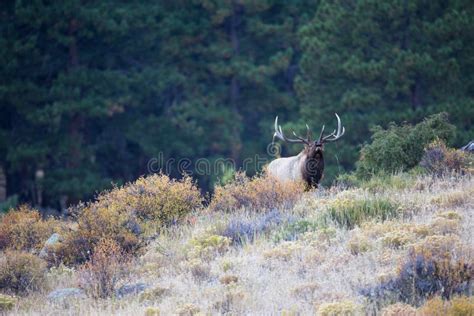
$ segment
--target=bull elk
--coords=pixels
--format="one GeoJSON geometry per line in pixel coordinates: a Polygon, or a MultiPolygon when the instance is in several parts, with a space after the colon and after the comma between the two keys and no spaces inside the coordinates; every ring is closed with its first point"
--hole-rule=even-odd
{"type": "Polygon", "coordinates": [[[323,125],[319,138],[315,141],[311,140],[311,132],[309,126],[306,124],[307,132],[306,138],[298,136],[293,132],[295,139],[291,139],[286,137],[283,132],[281,126],[278,125],[278,116],[276,117],[274,126],[275,130],[273,138],[277,138],[288,143],[299,143],[304,144],[304,149],[296,156],[274,159],[268,166],[268,170],[269,174],[279,180],[285,181],[287,180],[300,181],[304,181],[308,188],[317,187],[323,175],[324,167],[324,157],[323,159],[324,144],[328,142],[332,142],[336,141],[344,135],[345,129],[342,125],[339,117],[336,113],[337,123],[337,129],[328,135],[324,136],[324,132],[325,126],[323,125]]]}

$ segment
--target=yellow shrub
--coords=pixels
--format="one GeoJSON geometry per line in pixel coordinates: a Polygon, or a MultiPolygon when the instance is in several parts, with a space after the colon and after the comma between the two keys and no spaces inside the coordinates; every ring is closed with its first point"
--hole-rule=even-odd
{"type": "Polygon", "coordinates": [[[324,316],[338,316],[362,315],[362,310],[361,306],[351,301],[345,301],[335,302],[329,303],[325,303],[321,304],[317,310],[317,315],[324,316]]]}
{"type": "Polygon", "coordinates": [[[261,211],[271,210],[275,208],[281,208],[288,209],[292,207],[300,197],[304,189],[304,185],[300,183],[291,181],[282,182],[275,179],[268,175],[264,175],[259,177],[249,178],[242,173],[237,173],[235,181],[225,185],[216,187],[212,200],[209,206],[210,211],[222,211],[229,212],[243,209],[261,211]]]}
{"type": "Polygon", "coordinates": [[[231,242],[230,238],[218,235],[211,235],[209,236],[202,236],[191,239],[189,243],[191,247],[189,253],[189,257],[199,257],[207,259],[212,258],[217,254],[221,254],[225,252],[229,249],[231,242]]]}
{"type": "Polygon", "coordinates": [[[177,308],[178,309],[174,312],[179,316],[191,316],[196,315],[200,312],[200,308],[193,304],[185,304],[181,306],[177,308]]]}
{"type": "Polygon", "coordinates": [[[50,218],[52,219],[43,220],[39,212],[25,205],[23,205],[16,209],[10,211],[1,217],[0,218],[0,249],[31,250],[39,251],[43,246],[45,241],[55,232],[59,232],[61,229],[60,221],[50,218]]]}
{"type": "Polygon", "coordinates": [[[145,311],[145,316],[160,316],[160,309],[156,307],[147,307],[145,311]]]}
{"type": "Polygon", "coordinates": [[[140,178],[137,181],[101,194],[95,202],[80,206],[77,218],[77,229],[65,236],[64,241],[58,248],[54,255],[67,263],[82,263],[88,260],[98,242],[103,239],[113,240],[128,254],[138,254],[146,235],[147,228],[155,229],[181,220],[187,213],[201,206],[202,198],[198,189],[188,176],[181,180],[173,180],[162,174],[158,174],[140,178]]]}
{"type": "Polygon", "coordinates": [[[140,302],[147,301],[153,301],[155,302],[159,300],[170,291],[169,290],[168,288],[158,287],[153,287],[155,288],[145,290],[144,292],[140,294],[139,298],[140,302]]]}
{"type": "Polygon", "coordinates": [[[399,248],[409,243],[414,240],[414,238],[409,232],[401,230],[397,231],[389,232],[382,237],[382,243],[387,246],[394,248],[399,248]]]}
{"type": "Polygon", "coordinates": [[[0,291],[10,292],[17,294],[25,294],[31,291],[36,291],[46,286],[46,262],[39,258],[31,254],[18,251],[10,250],[0,255],[0,291]]]}
{"type": "Polygon", "coordinates": [[[63,241],[53,249],[52,255],[49,259],[54,258],[58,261],[68,264],[79,264],[88,260],[93,253],[96,245],[103,239],[109,239],[115,241],[125,253],[134,254],[138,252],[142,246],[141,231],[140,227],[136,232],[133,225],[138,225],[130,214],[119,209],[114,206],[106,207],[97,202],[84,207],[79,215],[77,219],[77,228],[73,231],[69,232],[64,235],[63,241]]]}
{"type": "Polygon", "coordinates": [[[100,195],[97,200],[96,204],[106,207],[110,207],[123,212],[127,210],[133,211],[138,218],[144,220],[150,220],[159,225],[168,225],[180,220],[191,211],[200,207],[202,202],[202,198],[199,190],[189,177],[185,177],[180,180],[171,179],[167,175],[161,174],[156,174],[146,177],[141,177],[136,181],[121,188],[116,188],[111,191],[100,195]]]}
{"type": "Polygon", "coordinates": [[[435,297],[427,301],[423,306],[419,308],[419,315],[424,316],[469,316],[474,315],[474,297],[469,297],[461,296],[459,297],[455,297],[448,301],[444,301],[439,297],[435,297]]]}
{"type": "Polygon", "coordinates": [[[7,295],[1,294],[0,295],[0,312],[4,312],[12,309],[15,305],[17,301],[17,300],[15,297],[7,295]]]}

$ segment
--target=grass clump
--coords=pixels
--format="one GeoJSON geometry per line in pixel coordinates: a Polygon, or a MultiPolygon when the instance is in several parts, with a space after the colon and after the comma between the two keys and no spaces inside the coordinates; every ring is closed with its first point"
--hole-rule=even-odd
{"type": "Polygon", "coordinates": [[[10,211],[0,217],[0,250],[5,249],[10,249],[30,251],[30,250],[39,251],[43,246],[45,241],[55,232],[59,232],[61,226],[60,221],[51,218],[46,220],[43,220],[39,212],[36,210],[26,205],[23,205],[18,208],[10,211]]]}
{"type": "Polygon", "coordinates": [[[160,316],[160,309],[157,307],[147,307],[144,314],[146,316],[160,316]]]}
{"type": "Polygon", "coordinates": [[[337,183],[343,187],[356,187],[369,190],[368,191],[373,193],[390,191],[393,190],[403,190],[411,188],[416,185],[416,177],[410,173],[404,172],[397,173],[393,174],[388,174],[383,172],[379,172],[378,174],[371,177],[367,179],[362,179],[357,177],[356,173],[351,173],[340,175],[337,179],[337,183]]]}
{"type": "Polygon", "coordinates": [[[13,250],[7,250],[0,258],[0,290],[9,293],[19,294],[21,295],[42,289],[46,286],[46,275],[47,269],[46,262],[32,254],[13,250]]]}
{"type": "Polygon", "coordinates": [[[302,234],[309,232],[316,231],[321,226],[316,222],[312,221],[303,219],[295,221],[291,221],[282,226],[279,230],[275,231],[272,237],[275,242],[296,240],[302,234]]]}
{"type": "Polygon", "coordinates": [[[339,198],[332,201],[321,217],[324,223],[333,222],[342,227],[351,229],[369,220],[385,221],[385,220],[397,217],[400,215],[400,207],[398,203],[396,203],[389,199],[384,197],[373,196],[362,199],[359,198],[355,199],[348,197],[339,198]]]}
{"type": "Polygon", "coordinates": [[[440,296],[429,299],[419,310],[418,315],[425,316],[467,316],[474,315],[474,297],[469,297],[463,296],[453,297],[451,300],[445,301],[440,296]]]}
{"type": "Polygon", "coordinates": [[[175,314],[177,314],[179,316],[190,316],[197,315],[199,312],[200,314],[200,308],[197,306],[193,304],[188,303],[180,306],[176,309],[175,314]]]}
{"type": "Polygon", "coordinates": [[[362,307],[351,301],[347,300],[345,301],[326,303],[324,303],[319,306],[317,310],[317,315],[324,316],[352,315],[362,315],[362,307]]]}
{"type": "Polygon", "coordinates": [[[190,240],[190,245],[189,256],[195,258],[199,257],[204,258],[211,258],[217,254],[223,254],[229,249],[231,242],[230,238],[218,235],[212,235],[208,236],[206,235],[204,236],[196,237],[190,240]]]}
{"type": "Polygon", "coordinates": [[[0,294],[0,312],[5,312],[10,310],[13,309],[13,308],[17,302],[17,300],[15,297],[8,295],[0,294]]]}
{"type": "Polygon", "coordinates": [[[255,211],[267,211],[275,209],[290,209],[298,200],[304,190],[303,184],[291,181],[283,182],[275,179],[268,175],[264,175],[251,178],[246,177],[244,173],[236,173],[234,181],[224,185],[216,187],[213,198],[209,206],[210,211],[219,211],[230,212],[245,209],[255,211]]]}
{"type": "Polygon", "coordinates": [[[384,316],[416,316],[417,313],[416,308],[410,305],[398,302],[399,303],[392,304],[388,306],[387,306],[381,310],[381,315],[384,316]]]}

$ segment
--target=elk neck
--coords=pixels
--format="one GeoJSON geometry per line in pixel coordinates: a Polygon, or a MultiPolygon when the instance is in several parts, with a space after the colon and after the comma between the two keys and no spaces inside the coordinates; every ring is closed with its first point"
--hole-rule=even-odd
{"type": "Polygon", "coordinates": [[[301,161],[302,161],[301,167],[302,177],[306,183],[308,187],[317,187],[319,183],[322,178],[324,169],[324,162],[323,151],[320,149],[315,150],[314,148],[307,148],[301,153],[302,157],[301,161]]]}

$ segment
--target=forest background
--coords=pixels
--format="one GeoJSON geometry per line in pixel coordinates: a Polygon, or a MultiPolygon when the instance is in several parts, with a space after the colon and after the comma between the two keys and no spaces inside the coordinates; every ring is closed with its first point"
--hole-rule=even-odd
{"type": "MultiPolygon", "coordinates": [[[[98,191],[133,180],[150,172],[150,160],[161,156],[163,160],[187,158],[192,162],[202,159],[212,162],[224,158],[233,160],[238,169],[248,157],[268,157],[267,146],[271,142],[273,121],[278,114],[284,130],[304,133],[306,122],[316,135],[324,123],[329,130],[335,127],[335,111],[340,115],[347,132],[341,140],[326,147],[326,173],[324,184],[329,185],[337,175],[353,170],[363,144],[370,141],[371,129],[378,125],[386,128],[390,122],[417,123],[430,114],[447,112],[457,132],[450,145],[457,147],[469,142],[474,118],[474,2],[467,0],[318,1],[314,0],[277,1],[224,0],[62,1],[6,1],[0,5],[0,203],[27,202],[41,208],[62,209],[81,200],[90,199],[98,191]]],[[[208,175],[195,175],[201,189],[208,192],[229,170],[223,169],[208,175]]],[[[295,154],[302,148],[283,145],[282,156],[295,154]]],[[[246,172],[251,175],[259,171],[255,165],[248,165],[246,172]]],[[[170,168],[172,177],[180,177],[179,168],[170,168]]]]}

